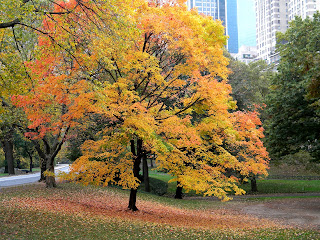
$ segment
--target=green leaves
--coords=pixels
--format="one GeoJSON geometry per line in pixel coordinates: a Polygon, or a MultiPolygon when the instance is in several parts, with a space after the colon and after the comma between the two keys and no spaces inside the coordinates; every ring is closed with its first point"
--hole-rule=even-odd
{"type": "Polygon", "coordinates": [[[308,18],[304,20],[298,17],[290,23],[290,28],[283,34],[278,34],[278,51],[281,57],[278,67],[278,73],[275,77],[272,83],[272,90],[268,98],[267,107],[268,113],[270,117],[267,122],[267,140],[270,152],[277,156],[281,156],[301,150],[306,150],[315,153],[314,158],[320,158],[316,150],[319,146],[320,132],[320,116],[316,113],[319,100],[318,88],[320,67],[319,63],[320,55],[319,57],[320,45],[318,40],[320,37],[320,14],[316,13],[313,19],[308,18]]]}

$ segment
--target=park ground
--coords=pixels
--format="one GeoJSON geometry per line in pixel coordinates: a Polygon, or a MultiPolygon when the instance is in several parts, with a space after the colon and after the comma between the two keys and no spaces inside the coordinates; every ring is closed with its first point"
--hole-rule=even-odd
{"type": "MultiPolygon", "coordinates": [[[[159,196],[139,191],[137,205],[140,211],[132,212],[127,210],[129,191],[114,187],[106,187],[84,186],[72,183],[60,183],[56,189],[47,189],[40,183],[0,189],[0,239],[287,239],[320,239],[320,180],[266,180],[261,180],[257,183],[260,188],[260,194],[237,197],[228,202],[222,202],[212,197],[201,197],[191,193],[186,195],[184,199],[178,201],[172,197],[175,184],[169,184],[168,193],[164,196],[159,196]]],[[[150,175],[165,180],[168,176],[155,172],[150,175]]]]}

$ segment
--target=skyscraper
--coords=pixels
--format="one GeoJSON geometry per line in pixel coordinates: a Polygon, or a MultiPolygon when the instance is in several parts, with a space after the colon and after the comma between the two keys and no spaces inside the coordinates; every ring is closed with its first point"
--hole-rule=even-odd
{"type": "Polygon", "coordinates": [[[228,44],[228,49],[230,53],[238,53],[238,30],[237,11],[237,0],[227,0],[227,35],[229,35],[228,44]]]}
{"type": "Polygon", "coordinates": [[[258,52],[258,58],[266,60],[269,63],[273,63],[278,61],[280,57],[275,53],[276,39],[276,31],[285,32],[289,25],[289,22],[294,19],[295,16],[301,16],[304,20],[307,16],[311,17],[316,11],[320,9],[320,0],[255,0],[256,24],[256,36],[258,52]]]}
{"type": "Polygon", "coordinates": [[[225,27],[226,29],[226,34],[229,36],[228,45],[227,47],[230,53],[238,53],[238,36],[237,13],[237,0],[188,0],[187,3],[189,9],[193,8],[197,8],[199,13],[202,13],[213,17],[213,19],[220,19],[225,27]]]}

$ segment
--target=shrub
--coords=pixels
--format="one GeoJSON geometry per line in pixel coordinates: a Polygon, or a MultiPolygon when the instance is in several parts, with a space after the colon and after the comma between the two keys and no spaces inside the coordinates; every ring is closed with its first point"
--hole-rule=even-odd
{"type": "MultiPolygon", "coordinates": [[[[149,177],[150,189],[153,194],[161,196],[167,193],[168,185],[169,184],[161,180],[154,178],[149,177]]],[[[142,182],[139,188],[142,190],[144,190],[144,183],[142,182]]]]}

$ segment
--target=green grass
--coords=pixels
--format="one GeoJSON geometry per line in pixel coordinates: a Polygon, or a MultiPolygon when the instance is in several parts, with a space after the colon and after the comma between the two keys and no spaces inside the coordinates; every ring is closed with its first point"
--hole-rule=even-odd
{"type": "MultiPolygon", "coordinates": [[[[34,168],[32,169],[33,173],[38,172],[40,172],[40,168],[34,168]]],[[[5,177],[10,175],[7,173],[0,173],[0,177],[5,177]]],[[[23,170],[28,170],[29,172],[29,169],[25,169],[23,170]]]]}
{"type": "MultiPolygon", "coordinates": [[[[279,179],[275,180],[271,180],[265,179],[267,180],[258,180],[257,183],[258,189],[258,193],[264,194],[281,193],[301,193],[320,192],[320,180],[283,180],[279,179]]],[[[242,188],[249,193],[250,193],[250,183],[246,183],[248,184],[241,185],[242,188]]]]}
{"type": "MultiPolygon", "coordinates": [[[[302,193],[315,192],[320,193],[320,180],[271,180],[267,179],[265,180],[258,180],[258,188],[259,192],[256,194],[298,193],[302,193]]],[[[182,208],[195,209],[200,209],[221,208],[222,203],[219,201],[213,201],[209,198],[203,198],[197,201],[188,199],[178,200],[171,198],[174,196],[176,189],[176,182],[168,183],[168,190],[165,198],[157,198],[150,194],[142,195],[143,199],[151,200],[155,200],[167,205],[178,206],[182,208]]],[[[255,197],[251,196],[250,198],[246,199],[250,201],[259,200],[272,200],[277,199],[300,198],[309,198],[320,197],[318,196],[271,196],[255,197]]],[[[165,173],[159,172],[152,170],[149,174],[150,177],[156,178],[161,180],[167,183],[172,177],[165,173]]],[[[240,186],[247,191],[247,195],[251,195],[250,190],[250,183],[240,186]]],[[[196,196],[200,197],[202,195],[198,195],[193,192],[189,192],[184,195],[190,197],[196,196]]],[[[224,206],[228,205],[232,206],[235,202],[230,201],[223,204],[224,206]]]]}
{"type": "MultiPolygon", "coordinates": [[[[285,193],[313,193],[315,192],[320,193],[320,180],[294,180],[272,179],[266,179],[264,180],[257,180],[258,194],[262,194],[285,193]]],[[[151,177],[159,179],[165,182],[167,182],[172,178],[169,174],[161,173],[155,171],[151,171],[150,174],[151,177]]],[[[176,190],[176,182],[168,183],[168,188],[167,195],[170,196],[174,195],[176,190]]],[[[250,183],[247,183],[240,186],[242,188],[250,195],[250,183]]],[[[197,196],[193,191],[185,194],[188,196],[197,196]]]]}

